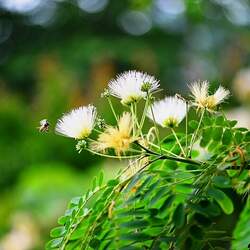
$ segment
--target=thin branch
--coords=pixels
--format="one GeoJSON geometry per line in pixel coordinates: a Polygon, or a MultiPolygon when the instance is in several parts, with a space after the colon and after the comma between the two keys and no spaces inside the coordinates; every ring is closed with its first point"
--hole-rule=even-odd
{"type": "Polygon", "coordinates": [[[112,112],[115,118],[116,122],[118,122],[118,119],[115,111],[111,100],[110,97],[107,97],[108,102],[110,106],[112,112]]]}
{"type": "Polygon", "coordinates": [[[193,135],[191,139],[189,154],[188,154],[190,157],[192,150],[193,146],[199,130],[201,125],[202,120],[204,116],[206,110],[205,108],[202,112],[199,122],[197,129],[196,129],[194,134],[193,135]]]}
{"type": "Polygon", "coordinates": [[[176,134],[174,130],[174,129],[171,128],[171,130],[176,140],[176,141],[180,148],[182,152],[183,156],[186,156],[185,152],[176,134]]]}

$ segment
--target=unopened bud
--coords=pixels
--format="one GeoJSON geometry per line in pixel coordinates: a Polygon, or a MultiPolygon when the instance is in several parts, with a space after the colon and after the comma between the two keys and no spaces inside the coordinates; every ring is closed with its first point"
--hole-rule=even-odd
{"type": "Polygon", "coordinates": [[[97,122],[96,123],[98,127],[98,128],[103,129],[104,129],[106,125],[105,120],[101,118],[97,118],[97,122]]]}
{"type": "Polygon", "coordinates": [[[108,97],[110,96],[109,90],[108,89],[104,89],[104,91],[105,92],[101,93],[101,98],[108,97]]]}
{"type": "Polygon", "coordinates": [[[87,147],[87,141],[85,140],[79,140],[76,145],[76,151],[77,149],[78,153],[81,153],[82,150],[87,147]]]}
{"type": "Polygon", "coordinates": [[[148,82],[144,82],[146,83],[143,83],[141,87],[141,91],[148,93],[152,86],[152,84],[148,82]]]}

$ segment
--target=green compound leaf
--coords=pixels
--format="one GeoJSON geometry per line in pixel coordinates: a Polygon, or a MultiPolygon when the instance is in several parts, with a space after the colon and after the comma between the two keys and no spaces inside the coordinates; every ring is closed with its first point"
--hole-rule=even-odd
{"type": "Polygon", "coordinates": [[[175,195],[170,195],[164,202],[160,208],[160,211],[163,211],[172,205],[175,199],[175,195]]]}
{"type": "Polygon", "coordinates": [[[204,125],[209,126],[213,125],[214,121],[214,118],[205,114],[202,121],[204,125]]]}
{"type": "Polygon", "coordinates": [[[149,204],[149,207],[154,207],[158,202],[159,204],[159,201],[165,196],[166,198],[167,190],[164,188],[165,187],[161,188],[156,192],[154,196],[151,200],[149,204]]]}
{"type": "Polygon", "coordinates": [[[215,127],[213,131],[213,135],[211,136],[213,136],[213,140],[216,141],[220,141],[223,133],[223,128],[221,127],[215,127]]]}
{"type": "Polygon", "coordinates": [[[194,130],[198,128],[198,123],[199,125],[198,121],[194,120],[192,120],[188,123],[190,128],[194,130]]]}
{"type": "Polygon", "coordinates": [[[222,126],[226,124],[227,123],[224,118],[223,116],[218,116],[217,118],[216,116],[215,124],[217,125],[221,125],[222,126]]]}
{"type": "Polygon", "coordinates": [[[209,227],[212,223],[212,222],[208,217],[203,215],[199,213],[197,213],[194,215],[194,219],[198,222],[197,223],[203,226],[204,227],[209,227]]]}
{"type": "Polygon", "coordinates": [[[230,126],[231,127],[235,127],[237,123],[237,121],[235,120],[231,120],[233,121],[228,121],[230,126]]]}
{"type": "Polygon", "coordinates": [[[230,214],[234,211],[234,207],[232,202],[230,198],[222,191],[218,189],[213,188],[209,188],[208,191],[208,195],[213,198],[215,199],[215,200],[220,206],[224,212],[226,214],[230,214]]]}
{"type": "Polygon", "coordinates": [[[50,236],[54,238],[63,236],[66,232],[66,230],[64,226],[60,226],[62,227],[57,227],[51,230],[50,235],[50,236]]]}
{"type": "Polygon", "coordinates": [[[101,186],[103,184],[104,174],[102,170],[99,175],[98,181],[98,185],[101,186]]]}
{"type": "Polygon", "coordinates": [[[250,239],[250,201],[249,199],[243,210],[238,221],[235,229],[233,233],[233,239],[234,239],[232,243],[232,250],[236,250],[240,249],[243,250],[247,250],[249,249],[250,239]]]}
{"type": "Polygon", "coordinates": [[[231,130],[229,129],[225,129],[224,134],[223,132],[222,143],[225,145],[229,145],[231,143],[233,136],[233,134],[231,130]]]}
{"type": "Polygon", "coordinates": [[[116,179],[111,179],[113,180],[109,180],[107,184],[107,185],[111,187],[115,186],[120,182],[116,179]]]}
{"type": "Polygon", "coordinates": [[[138,188],[136,192],[138,193],[142,192],[145,187],[152,181],[153,177],[150,175],[146,177],[146,178],[138,188]]]}
{"type": "Polygon", "coordinates": [[[130,233],[121,235],[121,239],[124,240],[139,241],[150,240],[151,238],[151,236],[144,233],[136,233],[132,232],[130,233]]]}
{"type": "Polygon", "coordinates": [[[96,188],[97,184],[97,177],[95,176],[92,182],[92,190],[94,190],[96,188]]]}
{"type": "Polygon", "coordinates": [[[203,233],[202,228],[196,225],[192,225],[194,226],[191,226],[189,230],[192,237],[197,238],[195,239],[202,240],[203,238],[203,233]]]}
{"type": "Polygon", "coordinates": [[[144,228],[148,226],[150,224],[147,221],[143,220],[132,220],[134,221],[125,222],[121,224],[121,227],[129,228],[133,229],[144,228]]]}
{"type": "Polygon", "coordinates": [[[237,131],[236,133],[235,131],[234,138],[235,142],[238,144],[239,144],[243,141],[243,137],[241,132],[237,131]]]}
{"type": "Polygon", "coordinates": [[[74,240],[82,238],[82,236],[85,230],[85,228],[82,228],[80,227],[76,229],[72,234],[70,238],[70,240],[74,240]]]}
{"type": "Polygon", "coordinates": [[[63,240],[63,237],[59,237],[61,238],[58,238],[51,240],[46,244],[45,248],[46,250],[55,249],[59,248],[59,247],[63,240]]]}
{"type": "Polygon", "coordinates": [[[250,131],[248,131],[245,135],[245,140],[246,142],[250,142],[250,131]]]}
{"type": "Polygon", "coordinates": [[[66,224],[67,220],[68,222],[70,218],[69,216],[62,216],[58,218],[58,223],[59,225],[63,225],[66,224]]]}
{"type": "Polygon", "coordinates": [[[213,180],[214,185],[215,185],[220,188],[230,188],[231,186],[231,181],[228,177],[224,176],[214,176],[212,182],[213,180]]]}
{"type": "Polygon", "coordinates": [[[200,144],[201,147],[206,147],[212,138],[213,132],[213,127],[208,127],[204,129],[203,128],[202,135],[202,136],[200,144]]]}
{"type": "Polygon", "coordinates": [[[98,238],[93,238],[90,242],[89,244],[92,248],[97,249],[98,249],[98,248],[100,245],[100,240],[96,239],[98,238]]]}
{"type": "Polygon", "coordinates": [[[173,216],[173,220],[176,227],[177,228],[179,228],[183,226],[185,222],[185,214],[184,207],[182,203],[180,203],[175,210],[173,216]]]}

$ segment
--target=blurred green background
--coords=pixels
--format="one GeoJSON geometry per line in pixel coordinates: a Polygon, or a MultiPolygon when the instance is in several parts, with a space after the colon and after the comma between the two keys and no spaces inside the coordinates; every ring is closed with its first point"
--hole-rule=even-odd
{"type": "Polygon", "coordinates": [[[0,188],[0,250],[16,250],[43,249],[44,242],[49,238],[49,229],[56,225],[56,219],[63,213],[70,198],[82,194],[88,186],[92,178],[100,169],[104,169],[106,177],[114,175],[123,163],[116,164],[112,161],[104,161],[87,153],[78,154],[75,150],[75,141],[54,135],[53,131],[46,134],[38,133],[39,120],[46,118],[50,121],[53,127],[62,113],[83,104],[94,103],[98,108],[99,113],[104,115],[108,121],[112,121],[108,107],[100,95],[110,79],[122,71],[132,69],[142,70],[154,75],[161,80],[161,85],[169,95],[178,92],[184,95],[188,94],[187,84],[198,79],[211,81],[214,87],[222,84],[231,90],[232,97],[225,106],[229,117],[239,120],[241,126],[250,127],[250,1],[245,0],[116,0],[0,0],[0,188]]]}

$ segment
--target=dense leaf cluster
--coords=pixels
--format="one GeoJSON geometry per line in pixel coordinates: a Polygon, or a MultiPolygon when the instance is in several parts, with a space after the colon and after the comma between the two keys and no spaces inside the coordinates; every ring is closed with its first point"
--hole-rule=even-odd
{"type": "MultiPolygon", "coordinates": [[[[222,115],[206,114],[200,127],[196,121],[190,121],[187,137],[183,134],[178,134],[181,144],[185,145],[196,131],[198,136],[192,152],[192,157],[185,160],[174,160],[157,151],[160,155],[150,156],[150,164],[146,164],[136,172],[125,178],[121,178],[124,173],[119,173],[118,177],[103,184],[103,173],[93,180],[93,185],[85,195],[72,199],[65,214],[58,221],[60,226],[55,228],[51,232],[52,240],[46,245],[47,249],[193,249],[224,249],[232,245],[232,249],[246,249],[250,242],[249,233],[249,169],[250,133],[247,129],[235,127],[237,122],[228,120],[222,115]],[[234,207],[239,205],[230,197],[236,192],[245,207],[241,215],[233,235],[223,230],[220,221],[233,215],[234,207]]],[[[162,140],[161,147],[175,153],[180,149],[172,135],[162,140]]]]}

